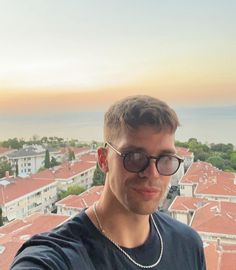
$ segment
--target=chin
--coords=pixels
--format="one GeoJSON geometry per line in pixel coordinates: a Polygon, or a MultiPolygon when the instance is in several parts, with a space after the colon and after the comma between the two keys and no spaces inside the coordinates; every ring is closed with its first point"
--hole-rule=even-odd
{"type": "Polygon", "coordinates": [[[155,203],[157,204],[147,205],[137,205],[139,204],[133,205],[131,207],[131,205],[128,207],[129,211],[130,211],[136,214],[143,215],[149,215],[153,213],[158,210],[157,209],[159,204],[160,203],[155,203]]]}

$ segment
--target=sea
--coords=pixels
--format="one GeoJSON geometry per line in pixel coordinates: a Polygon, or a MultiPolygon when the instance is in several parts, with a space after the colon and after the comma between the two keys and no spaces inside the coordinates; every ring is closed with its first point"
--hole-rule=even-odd
{"type": "MultiPolygon", "coordinates": [[[[15,137],[19,138],[28,139],[34,136],[42,137],[45,136],[54,136],[61,137],[65,139],[77,139],[81,142],[97,141],[102,142],[103,140],[103,133],[102,128],[104,111],[100,110],[101,111],[89,111],[77,112],[73,111],[67,112],[56,112],[38,113],[23,115],[25,114],[1,113],[0,116],[0,141],[15,137]]],[[[176,139],[180,141],[186,141],[190,138],[195,138],[199,141],[206,144],[215,143],[231,143],[236,147],[236,104],[235,106],[213,107],[179,107],[175,108],[180,120],[181,125],[178,129],[176,135],[176,139]]]]}

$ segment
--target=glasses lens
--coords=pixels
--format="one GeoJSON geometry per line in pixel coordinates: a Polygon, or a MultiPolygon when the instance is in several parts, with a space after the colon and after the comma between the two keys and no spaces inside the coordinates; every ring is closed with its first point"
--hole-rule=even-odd
{"type": "Polygon", "coordinates": [[[147,166],[149,162],[149,160],[147,156],[143,153],[139,152],[128,152],[130,153],[126,153],[124,157],[124,166],[128,171],[133,172],[140,172],[144,170],[147,166]]]}
{"type": "Polygon", "coordinates": [[[170,156],[166,155],[167,156],[161,156],[157,162],[157,168],[160,174],[163,175],[172,175],[178,170],[180,163],[179,159],[178,158],[174,156],[170,156]]]}

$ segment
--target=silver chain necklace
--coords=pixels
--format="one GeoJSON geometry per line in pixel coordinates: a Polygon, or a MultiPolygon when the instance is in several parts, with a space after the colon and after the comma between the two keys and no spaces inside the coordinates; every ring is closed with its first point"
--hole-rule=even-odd
{"type": "Polygon", "coordinates": [[[141,268],[148,269],[153,268],[159,264],[161,260],[163,253],[163,240],[159,230],[156,224],[152,215],[151,214],[151,219],[158,234],[158,236],[160,240],[160,244],[161,248],[159,257],[155,263],[150,265],[143,265],[137,262],[123,249],[108,236],[106,235],[104,230],[98,217],[97,211],[96,207],[97,203],[94,203],[93,206],[93,211],[95,215],[97,223],[98,223],[99,229],[104,236],[113,244],[133,263],[137,266],[141,268]]]}

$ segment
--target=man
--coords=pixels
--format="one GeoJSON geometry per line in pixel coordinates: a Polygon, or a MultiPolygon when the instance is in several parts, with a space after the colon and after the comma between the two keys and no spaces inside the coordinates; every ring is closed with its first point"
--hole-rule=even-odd
{"type": "Polygon", "coordinates": [[[70,270],[75,269],[88,270],[97,269],[102,270],[121,269],[201,270],[205,269],[205,263],[201,239],[195,231],[189,227],[172,219],[163,213],[156,212],[162,198],[166,191],[171,177],[178,169],[182,161],[175,153],[175,132],[179,123],[175,112],[165,103],[157,99],[147,96],[134,96],[122,100],[112,105],[105,115],[104,128],[105,147],[98,149],[98,162],[101,169],[106,175],[104,190],[99,201],[75,217],[70,221],[50,232],[35,236],[23,245],[16,257],[11,269],[66,269],[70,270]]]}

